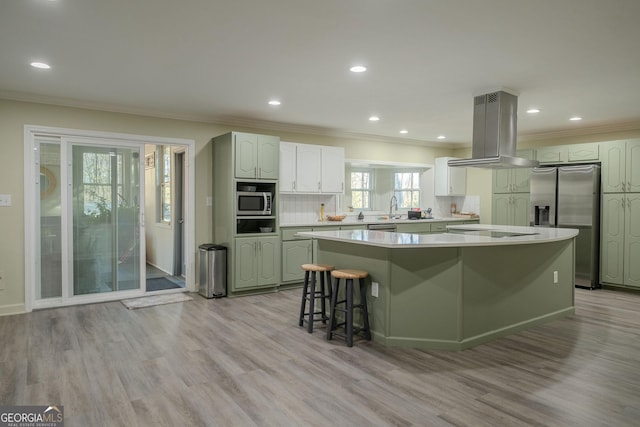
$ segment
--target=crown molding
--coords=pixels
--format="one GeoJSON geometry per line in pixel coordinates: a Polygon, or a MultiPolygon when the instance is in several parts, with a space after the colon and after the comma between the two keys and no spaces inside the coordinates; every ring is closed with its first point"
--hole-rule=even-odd
{"type": "MultiPolygon", "coordinates": [[[[216,116],[192,113],[187,114],[154,109],[125,106],[118,104],[112,104],[20,92],[0,90],[0,99],[35,103],[116,113],[203,123],[294,133],[307,134],[345,139],[352,139],[410,145],[423,147],[453,149],[466,148],[472,147],[470,142],[434,141],[386,136],[348,131],[343,129],[296,124],[230,116],[216,116]]],[[[517,136],[518,141],[532,142],[536,141],[558,139],[619,132],[640,131],[640,120],[605,124],[596,126],[554,130],[521,134],[517,136]]]]}

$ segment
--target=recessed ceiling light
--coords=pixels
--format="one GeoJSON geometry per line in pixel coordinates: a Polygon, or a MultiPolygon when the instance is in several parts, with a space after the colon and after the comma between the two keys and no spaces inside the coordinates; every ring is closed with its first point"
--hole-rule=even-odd
{"type": "Polygon", "coordinates": [[[381,119],[377,116],[371,116],[370,118],[369,116],[369,121],[378,121],[381,119]]]}
{"type": "Polygon", "coordinates": [[[277,100],[271,100],[267,103],[272,106],[277,106],[281,105],[281,102],[277,100]]]}
{"type": "Polygon", "coordinates": [[[438,135],[440,136],[437,136],[437,139],[443,140],[441,139],[446,139],[446,136],[442,135],[438,135]]]}
{"type": "Polygon", "coordinates": [[[525,111],[529,114],[536,114],[540,112],[540,110],[536,108],[532,108],[525,111]]]}
{"type": "Polygon", "coordinates": [[[568,120],[573,121],[578,121],[582,120],[582,117],[576,116],[572,117],[568,120]]]}
{"type": "Polygon", "coordinates": [[[366,71],[367,69],[365,66],[361,65],[355,65],[350,68],[350,71],[356,73],[361,73],[366,71]]]}
{"type": "Polygon", "coordinates": [[[30,65],[35,68],[44,69],[49,69],[51,68],[50,65],[42,62],[32,62],[30,65]]]}
{"type": "Polygon", "coordinates": [[[398,131],[402,134],[407,134],[408,132],[408,130],[405,129],[398,131]]]}

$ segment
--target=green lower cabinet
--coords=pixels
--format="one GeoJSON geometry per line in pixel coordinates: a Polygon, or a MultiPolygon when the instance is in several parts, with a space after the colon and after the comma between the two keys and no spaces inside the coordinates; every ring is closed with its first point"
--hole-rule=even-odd
{"type": "Polygon", "coordinates": [[[233,290],[241,290],[262,287],[270,287],[275,286],[279,283],[280,257],[280,239],[277,235],[273,237],[243,238],[236,238],[235,251],[235,280],[232,284],[233,290]]]}
{"type": "Polygon", "coordinates": [[[304,240],[282,241],[282,282],[287,282],[304,281],[304,272],[301,268],[301,265],[307,263],[312,263],[312,240],[304,240]]]}
{"type": "Polygon", "coordinates": [[[629,194],[604,194],[602,201],[601,263],[601,281],[606,284],[626,286],[640,288],[640,238],[640,193],[633,193],[629,194]]]}

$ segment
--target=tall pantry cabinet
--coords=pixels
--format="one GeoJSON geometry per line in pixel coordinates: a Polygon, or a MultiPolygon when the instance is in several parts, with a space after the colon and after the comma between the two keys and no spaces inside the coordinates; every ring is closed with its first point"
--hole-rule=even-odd
{"type": "Polygon", "coordinates": [[[602,214],[601,247],[601,283],[629,287],[640,288],[640,140],[630,140],[607,143],[601,145],[602,172],[602,214]]]}
{"type": "Polygon", "coordinates": [[[279,137],[237,132],[231,132],[212,139],[213,163],[213,219],[214,241],[227,247],[227,280],[228,294],[232,296],[265,291],[277,287],[280,280],[280,246],[278,213],[279,137]],[[237,193],[243,191],[251,191],[272,193],[272,211],[270,215],[244,215],[236,213],[237,201],[237,193]]]}

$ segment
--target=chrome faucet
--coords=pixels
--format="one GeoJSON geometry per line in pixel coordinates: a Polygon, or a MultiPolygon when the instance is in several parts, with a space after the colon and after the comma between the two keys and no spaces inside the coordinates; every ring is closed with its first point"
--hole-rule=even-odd
{"type": "Polygon", "coordinates": [[[397,202],[398,204],[397,199],[395,195],[394,194],[391,198],[390,203],[389,215],[389,219],[392,219],[392,212],[395,205],[396,212],[398,208],[397,202]]]}

